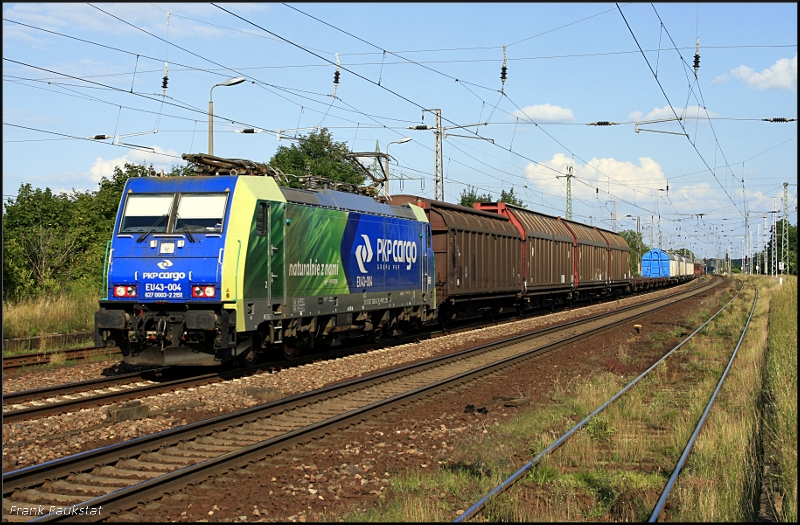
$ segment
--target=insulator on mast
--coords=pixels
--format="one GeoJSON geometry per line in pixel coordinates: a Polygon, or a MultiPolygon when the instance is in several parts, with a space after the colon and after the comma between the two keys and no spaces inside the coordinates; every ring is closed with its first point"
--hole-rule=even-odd
{"type": "Polygon", "coordinates": [[[334,100],[336,98],[336,94],[340,79],[340,66],[339,55],[340,54],[336,53],[336,58],[337,68],[334,74],[334,89],[333,96],[334,100]]]}
{"type": "MultiPolygon", "coordinates": [[[[162,97],[165,96],[168,83],[168,61],[165,62],[165,74],[162,80],[162,97]]],[[[167,12],[167,37],[169,37],[169,30],[170,14],[171,13],[167,12]]],[[[167,48],[167,60],[168,60],[168,46],[167,48]]],[[[137,58],[138,61],[138,55],[137,58]]]]}
{"type": "Polygon", "coordinates": [[[165,74],[162,80],[162,96],[164,96],[165,95],[168,84],[168,63],[165,63],[165,74]]]}
{"type": "Polygon", "coordinates": [[[503,64],[501,68],[501,76],[500,74],[501,82],[501,88],[500,92],[504,95],[504,85],[507,78],[507,63],[506,46],[503,46],[503,64]]]}
{"type": "Polygon", "coordinates": [[[695,77],[697,77],[697,73],[700,66],[699,44],[700,38],[699,40],[699,36],[696,41],[696,52],[694,56],[694,62],[693,66],[695,77]]]}

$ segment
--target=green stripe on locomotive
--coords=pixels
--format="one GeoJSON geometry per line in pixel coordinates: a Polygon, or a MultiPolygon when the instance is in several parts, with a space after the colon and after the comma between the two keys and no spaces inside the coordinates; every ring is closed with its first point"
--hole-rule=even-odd
{"type": "MultiPolygon", "coordinates": [[[[250,244],[255,223],[253,216],[257,200],[285,203],[285,198],[276,182],[270,177],[239,176],[236,180],[232,199],[229,205],[231,210],[226,231],[226,238],[222,261],[221,296],[225,308],[236,310],[237,331],[245,331],[244,303],[245,291],[246,262],[247,254],[253,250],[250,244]]],[[[252,281],[260,274],[253,272],[248,276],[252,281]]],[[[248,282],[249,287],[254,287],[248,282]]]]}
{"type": "Polygon", "coordinates": [[[349,290],[342,265],[340,250],[341,241],[349,216],[348,212],[277,202],[257,201],[254,208],[245,264],[244,297],[248,299],[267,299],[271,297],[274,302],[290,297],[349,294],[349,290]],[[261,233],[259,223],[262,213],[266,214],[267,231],[261,233]],[[291,231],[290,242],[286,242],[287,230],[291,231]],[[258,207],[263,203],[263,211],[258,207]]]}
{"type": "Polygon", "coordinates": [[[286,229],[292,232],[288,236],[292,241],[285,247],[286,261],[286,278],[287,294],[291,296],[313,296],[350,294],[342,262],[340,249],[345,229],[348,222],[349,212],[288,204],[286,208],[286,229]]]}

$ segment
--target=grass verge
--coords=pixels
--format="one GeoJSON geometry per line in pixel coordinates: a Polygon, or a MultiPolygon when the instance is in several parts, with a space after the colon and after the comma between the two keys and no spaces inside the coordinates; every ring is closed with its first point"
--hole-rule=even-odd
{"type": "Polygon", "coordinates": [[[797,354],[798,349],[797,314],[798,295],[797,277],[784,278],[784,284],[773,291],[769,318],[770,327],[764,377],[765,421],[764,425],[765,437],[765,460],[769,468],[766,478],[767,496],[771,502],[777,519],[782,522],[797,522],[797,478],[798,470],[797,453],[798,449],[797,430],[797,403],[798,399],[797,354]]]}
{"type": "Polygon", "coordinates": [[[78,291],[71,293],[64,293],[54,297],[44,297],[26,300],[15,303],[3,303],[3,339],[37,336],[56,333],[60,334],[89,331],[93,330],[94,324],[94,314],[98,307],[98,295],[86,291],[78,291]]]}

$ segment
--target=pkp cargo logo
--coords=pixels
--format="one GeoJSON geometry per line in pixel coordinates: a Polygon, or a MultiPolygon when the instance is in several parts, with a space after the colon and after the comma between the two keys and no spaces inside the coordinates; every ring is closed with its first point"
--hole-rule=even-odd
{"type": "MultiPolygon", "coordinates": [[[[170,279],[176,281],[186,278],[185,272],[143,272],[142,275],[144,279],[170,279]]],[[[156,264],[160,269],[165,270],[173,266],[172,261],[166,259],[156,264]]]]}
{"type": "Polygon", "coordinates": [[[364,234],[361,235],[364,240],[364,244],[362,246],[361,244],[357,246],[355,254],[357,263],[362,274],[363,273],[369,273],[364,266],[365,261],[367,263],[371,262],[373,257],[373,253],[370,241],[368,236],[364,234]]]}

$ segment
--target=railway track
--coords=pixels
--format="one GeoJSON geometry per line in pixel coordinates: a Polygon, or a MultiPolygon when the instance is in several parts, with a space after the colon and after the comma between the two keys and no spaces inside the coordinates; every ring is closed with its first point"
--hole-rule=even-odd
{"type": "MultiPolygon", "coordinates": [[[[111,404],[171,391],[193,387],[252,374],[255,370],[239,369],[219,371],[164,382],[162,374],[170,374],[168,367],[143,372],[123,375],[107,378],[102,378],[26,391],[7,393],[3,395],[3,421],[9,423],[78,410],[94,406],[111,404]]],[[[396,345],[420,338],[433,338],[487,326],[485,321],[463,322],[459,327],[446,330],[427,330],[420,333],[391,340],[385,340],[380,343],[360,344],[322,353],[305,355],[291,361],[282,361],[263,364],[260,368],[273,371],[292,366],[300,366],[321,359],[332,359],[389,345],[396,345]]],[[[506,320],[498,319],[493,326],[516,321],[518,316],[506,320]]]]}
{"type": "Polygon", "coordinates": [[[218,372],[161,382],[145,379],[142,374],[129,374],[112,378],[105,378],[74,384],[80,386],[66,385],[13,393],[3,396],[3,424],[10,423],[78,410],[94,406],[115,403],[176,390],[205,385],[227,379],[222,373],[218,372]],[[46,393],[51,389],[59,393],[53,394],[46,393]],[[86,383],[96,383],[91,385],[86,383]]]}
{"type": "MultiPolygon", "coordinates": [[[[454,522],[463,522],[478,515],[492,499],[505,492],[521,480],[534,467],[573,437],[593,419],[615,402],[699,333],[730,305],[740,294],[744,288],[743,283],[739,291],[726,305],[646,370],[573,427],[557,439],[495,488],[456,518],[454,522]]],[[[743,341],[755,311],[758,300],[758,291],[754,286],[755,291],[752,306],[741,333],[728,361],[727,366],[718,381],[715,389],[711,395],[703,413],[699,419],[658,500],[650,515],[649,522],[655,522],[662,516],[667,499],[675,485],[676,481],[687,461],[688,457],[724,382],[743,341]]]]}
{"type": "MultiPolygon", "coordinates": [[[[28,353],[3,357],[3,370],[11,370],[27,366],[42,365],[53,362],[78,361],[102,355],[118,355],[118,348],[109,348],[92,346],[82,348],[55,350],[47,352],[28,353]]],[[[434,336],[444,333],[452,333],[473,327],[486,325],[485,320],[461,322],[457,327],[451,327],[443,332],[430,332],[429,335],[434,336]]],[[[550,312],[535,311],[524,316],[525,317],[541,315],[545,315],[550,312]]],[[[635,292],[630,296],[638,296],[651,290],[635,292]]],[[[500,317],[494,324],[505,322],[500,317]]],[[[565,307],[566,311],[573,307],[565,307]]],[[[587,305],[581,305],[576,308],[580,308],[587,305]]],[[[515,316],[512,320],[517,320],[515,316]]]]}
{"type": "MultiPolygon", "coordinates": [[[[3,423],[10,423],[74,411],[94,406],[106,405],[183,389],[215,383],[254,374],[263,370],[274,371],[289,367],[301,366],[322,359],[332,359],[377,348],[375,344],[369,344],[322,353],[303,356],[291,361],[282,361],[266,363],[256,368],[225,368],[202,374],[197,374],[168,381],[164,379],[188,371],[170,367],[166,367],[105,378],[97,378],[84,381],[3,394],[3,423]]],[[[391,344],[403,344],[403,340],[394,340],[391,344]]],[[[386,346],[390,343],[383,343],[379,346],[386,346]]]]}
{"type": "Polygon", "coordinates": [[[60,513],[55,510],[40,518],[44,521],[102,519],[110,512],[121,512],[170,491],[253,461],[259,460],[356,424],[368,417],[414,402],[529,359],[535,359],[549,351],[707,290],[719,284],[719,280],[701,287],[663,298],[510,338],[498,342],[309,392],[162,432],[7,473],[3,476],[4,518],[17,519],[23,516],[10,514],[10,507],[69,509],[60,513]]]}
{"type": "MultiPolygon", "coordinates": [[[[62,396],[70,396],[92,390],[133,383],[140,381],[145,377],[145,373],[141,372],[125,374],[110,377],[97,378],[84,381],[50,386],[29,390],[5,393],[2,396],[3,406],[8,406],[55,398],[62,396]]],[[[159,374],[167,369],[154,369],[148,374],[159,374]]]]}
{"type": "Polygon", "coordinates": [[[113,355],[117,353],[119,349],[92,346],[81,348],[56,350],[47,352],[30,353],[8,356],[3,356],[2,365],[3,370],[10,370],[27,366],[48,364],[52,362],[77,361],[103,355],[113,355]]]}

